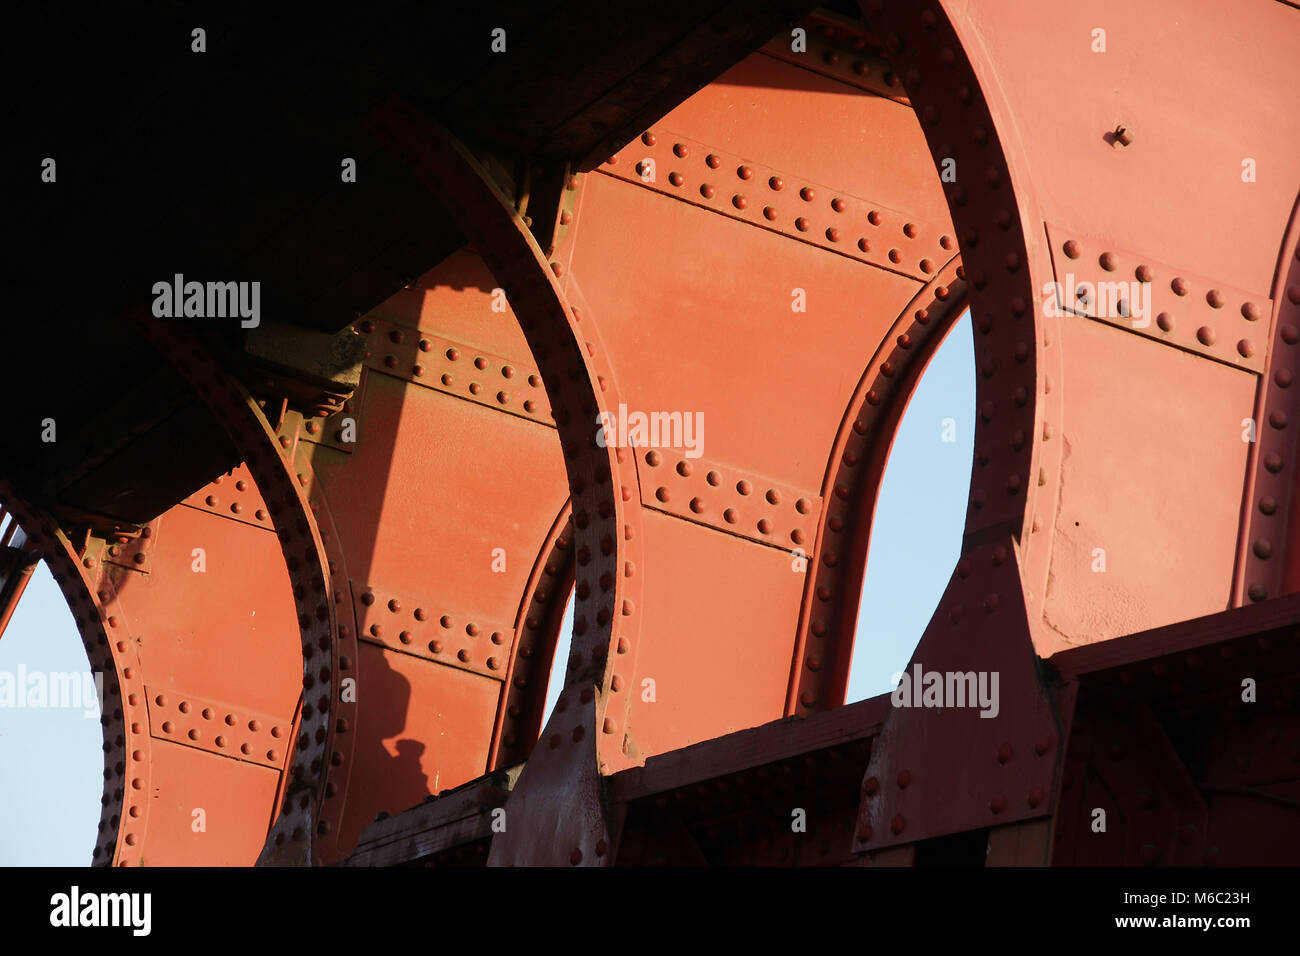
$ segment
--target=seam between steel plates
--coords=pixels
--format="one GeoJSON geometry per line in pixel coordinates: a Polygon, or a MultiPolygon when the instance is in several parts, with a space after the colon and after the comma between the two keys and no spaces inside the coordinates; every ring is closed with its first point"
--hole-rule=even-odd
{"type": "Polygon", "coordinates": [[[437,391],[455,398],[553,428],[550,405],[538,371],[530,365],[474,347],[429,330],[408,327],[382,318],[366,317],[353,325],[357,331],[368,336],[364,362],[371,371],[437,391]],[[371,350],[369,335],[387,330],[389,342],[381,349],[371,350]],[[511,393],[514,388],[523,388],[523,397],[511,393]],[[466,385],[460,386],[458,376],[463,376],[466,385]]]}
{"type": "MultiPolygon", "coordinates": [[[[905,108],[911,109],[911,104],[891,63],[877,53],[866,51],[865,46],[854,50],[845,49],[816,34],[820,33],[812,22],[806,21],[808,33],[807,52],[796,53],[790,49],[790,36],[784,35],[770,41],[754,52],[853,88],[863,94],[894,102],[905,108]],[[840,67],[841,54],[852,59],[852,66],[840,67]]],[[[865,38],[859,37],[857,42],[863,42],[865,38]]]]}
{"type": "Polygon", "coordinates": [[[677,134],[648,131],[624,150],[634,157],[648,151],[655,153],[638,159],[627,172],[619,154],[612,155],[595,172],[717,214],[922,283],[935,273],[938,261],[948,258],[957,248],[956,238],[942,227],[889,206],[793,176],[677,134]],[[698,186],[678,170],[701,163],[708,169],[698,186]],[[904,247],[909,250],[907,261],[918,260],[916,270],[902,268],[904,247]],[[890,229],[898,229],[897,245],[890,245],[890,229]],[[924,242],[924,253],[910,251],[917,241],[924,242]],[[658,169],[669,166],[665,187],[658,169]],[[867,225],[861,227],[854,215],[859,212],[867,225]],[[877,247],[883,242],[889,253],[881,255],[877,247]],[[786,208],[784,215],[774,204],[778,201],[786,208]],[[791,226],[782,225],[783,214],[791,226]]]}
{"type": "Polygon", "coordinates": [[[361,641],[436,664],[476,674],[497,681],[505,680],[504,656],[510,651],[504,645],[506,632],[513,632],[513,626],[471,615],[446,611],[446,602],[427,604],[435,610],[429,611],[424,605],[416,606],[408,613],[402,606],[411,602],[381,586],[371,582],[351,581],[350,585],[357,605],[364,609],[356,611],[361,641]],[[487,639],[497,651],[480,652],[481,638],[487,639]],[[393,627],[385,628],[385,622],[392,622],[393,627]],[[478,663],[485,655],[486,665],[478,663]]]}
{"type": "Polygon", "coordinates": [[[1050,244],[1058,308],[1070,314],[1106,324],[1201,357],[1258,375],[1263,371],[1264,358],[1256,355],[1255,337],[1268,331],[1259,321],[1272,313],[1272,298],[1250,293],[1096,240],[1079,238],[1080,232],[1044,222],[1050,244]],[[1146,326],[1134,326],[1128,296],[1134,290],[1115,288],[1133,284],[1141,288],[1139,295],[1150,296],[1150,309],[1159,315],[1145,317],[1146,326]],[[1084,307],[1061,301],[1065,285],[1086,287],[1073,295],[1084,307]],[[1219,332],[1226,327],[1230,333],[1225,342],[1219,343],[1219,332]],[[1094,314],[1113,308],[1119,314],[1112,316],[1094,314]],[[1074,281],[1075,269],[1082,271],[1082,280],[1074,281]],[[1099,287],[1102,283],[1110,287],[1103,297],[1099,287]],[[1069,284],[1061,282],[1064,275],[1072,278],[1069,284]]]}
{"type": "Polygon", "coordinates": [[[674,468],[668,467],[659,448],[636,446],[635,455],[642,508],[754,544],[790,553],[806,544],[810,530],[816,526],[823,508],[822,495],[780,482],[772,481],[708,459],[680,459],[674,468]],[[744,529],[756,508],[762,515],[749,531],[744,529]],[[679,491],[683,480],[689,485],[685,491],[679,491]],[[741,506],[745,512],[743,516],[736,506],[741,506]],[[782,542],[787,535],[791,544],[782,542]],[[792,510],[797,517],[788,517],[792,510]]]}

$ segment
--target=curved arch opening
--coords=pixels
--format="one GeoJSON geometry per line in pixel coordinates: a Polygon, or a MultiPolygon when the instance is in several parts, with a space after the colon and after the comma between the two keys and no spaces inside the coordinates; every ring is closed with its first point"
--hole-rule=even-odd
{"type": "Polygon", "coordinates": [[[935,351],[912,392],[890,448],[874,510],[845,701],[850,703],[892,691],[924,632],[959,558],[969,495],[973,449],[976,381],[970,312],[961,314],[935,351]]]}
{"type": "Polygon", "coordinates": [[[545,727],[550,718],[557,700],[564,687],[565,677],[570,652],[574,617],[574,606],[575,598],[574,591],[571,587],[560,626],[551,668],[541,723],[541,728],[545,727]]]}
{"type": "Polygon", "coordinates": [[[73,615],[44,560],[38,564],[0,640],[0,766],[5,769],[6,785],[0,789],[0,866],[87,866],[97,839],[104,779],[103,739],[99,693],[73,615]]]}

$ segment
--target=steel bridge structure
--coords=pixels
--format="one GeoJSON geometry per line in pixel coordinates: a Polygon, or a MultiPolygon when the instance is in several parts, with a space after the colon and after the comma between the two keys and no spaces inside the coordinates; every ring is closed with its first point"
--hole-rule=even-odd
{"type": "Polygon", "coordinates": [[[67,34],[47,12],[21,34],[45,77],[16,93],[19,314],[6,325],[0,473],[0,630],[42,559],[71,607],[93,671],[105,674],[104,792],[93,865],[1278,865],[1300,861],[1300,162],[1300,5],[1272,0],[804,2],[709,0],[618,6],[579,0],[553,7],[505,2],[465,11],[409,3],[349,19],[267,24],[255,10],[151,3],[67,34]],[[973,324],[977,409],[962,554],[911,662],[926,673],[998,676],[997,714],[966,706],[899,706],[891,695],[844,705],[862,584],[882,475],[901,416],[932,355],[967,308],[973,324]],[[570,657],[552,661],[570,594],[574,603],[570,657]],[[543,709],[552,668],[565,687],[548,720],[543,709]]]}

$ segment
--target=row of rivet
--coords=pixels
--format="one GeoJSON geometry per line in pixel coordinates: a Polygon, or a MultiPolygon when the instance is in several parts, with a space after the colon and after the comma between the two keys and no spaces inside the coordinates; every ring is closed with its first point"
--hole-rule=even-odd
{"type": "MultiPolygon", "coordinates": [[[[583,695],[591,690],[590,681],[602,689],[596,704],[596,723],[601,733],[597,745],[597,755],[606,768],[626,764],[632,742],[625,734],[626,715],[630,702],[625,675],[634,671],[640,622],[637,612],[643,582],[637,572],[640,562],[640,508],[631,506],[638,483],[635,459],[628,448],[599,446],[590,423],[597,421],[597,412],[617,408],[621,401],[614,374],[603,349],[598,348],[598,325],[589,320],[590,309],[577,286],[571,285],[564,303],[570,322],[568,335],[580,342],[583,350],[570,358],[577,361],[567,368],[550,366],[567,401],[577,406],[577,413],[557,407],[556,419],[569,471],[573,510],[575,577],[574,622],[564,693],[581,684],[583,695]]],[[[539,353],[536,358],[545,370],[550,363],[539,353]]]]}
{"type": "Polygon", "coordinates": [[[504,681],[510,648],[507,642],[514,629],[506,625],[475,620],[468,616],[414,605],[388,591],[363,582],[352,582],[352,591],[355,596],[355,609],[359,640],[453,667],[504,681]]]}
{"type": "Polygon", "coordinates": [[[1073,300],[1057,302],[1064,309],[1084,317],[1098,319],[1253,372],[1261,373],[1264,363],[1257,344],[1268,334],[1260,319],[1270,316],[1273,304],[1268,297],[1251,294],[1132,253],[1107,248],[1098,243],[1071,237],[1072,233],[1050,224],[1046,226],[1052,246],[1055,273],[1060,294],[1073,300]],[[1134,316],[1133,293],[1149,300],[1149,315],[1134,316]]]}
{"type": "Polygon", "coordinates": [[[792,35],[788,32],[778,36],[761,48],[760,52],[861,90],[885,97],[905,105],[910,105],[899,77],[866,37],[823,21],[814,15],[798,24],[805,30],[806,48],[797,52],[792,49],[792,35]]]}
{"type": "Polygon", "coordinates": [[[400,326],[382,319],[366,318],[358,322],[356,328],[369,336],[365,360],[369,368],[526,419],[553,426],[551,411],[540,373],[530,366],[423,331],[400,326]]]}
{"type": "MultiPolygon", "coordinates": [[[[228,757],[281,770],[288,751],[288,738],[292,731],[292,720],[254,713],[242,708],[237,713],[224,704],[170,691],[154,685],[147,685],[145,690],[150,732],[153,737],[228,757]]],[[[137,751],[131,756],[136,762],[143,759],[141,752],[137,751]]]]}
{"type": "Polygon", "coordinates": [[[710,209],[728,216],[912,278],[927,280],[956,248],[956,239],[941,227],[822,185],[805,182],[796,189],[796,178],[684,137],[664,132],[647,131],[621,155],[613,155],[600,168],[600,172],[710,209]]]}
{"type": "Polygon", "coordinates": [[[644,506],[752,540],[790,550],[810,543],[820,515],[822,503],[819,495],[744,473],[714,461],[686,458],[676,449],[636,448],[636,459],[642,502],[644,506]]]}
{"type": "MultiPolygon", "coordinates": [[[[341,835],[353,754],[357,741],[350,729],[358,724],[360,693],[340,695],[334,705],[334,734],[317,826],[317,836],[325,838],[318,850],[322,862],[328,865],[341,858],[342,850],[337,841],[341,835]]],[[[360,680],[355,665],[359,655],[356,614],[350,601],[346,601],[338,583],[348,581],[346,560],[320,482],[310,480],[309,506],[316,520],[326,555],[337,624],[336,650],[338,671],[342,679],[360,680]]],[[[311,469],[308,451],[299,444],[296,470],[311,469]]]]}
{"type": "Polygon", "coordinates": [[[1283,290],[1279,296],[1268,368],[1268,378],[1261,383],[1262,403],[1253,451],[1255,458],[1255,479],[1250,490],[1249,548],[1246,564],[1246,596],[1255,603],[1284,592],[1284,562],[1300,565],[1300,555],[1284,554],[1285,546],[1275,547],[1275,542],[1286,541],[1288,527],[1294,527],[1300,506],[1295,478],[1295,456],[1300,453],[1297,422],[1300,417],[1300,389],[1293,388],[1296,371],[1300,364],[1300,246],[1295,245],[1283,290]]]}
{"type": "Polygon", "coordinates": [[[242,463],[225,475],[217,478],[182,501],[184,505],[254,526],[272,530],[269,512],[246,465],[242,463]]]}

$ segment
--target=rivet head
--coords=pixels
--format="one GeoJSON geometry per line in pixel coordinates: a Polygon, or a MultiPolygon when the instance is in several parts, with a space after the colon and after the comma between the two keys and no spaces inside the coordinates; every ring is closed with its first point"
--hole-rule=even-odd
{"type": "Polygon", "coordinates": [[[997,793],[991,799],[989,805],[990,811],[995,814],[999,814],[1005,810],[1008,805],[1008,801],[1005,795],[1001,793],[997,793]]]}
{"type": "Polygon", "coordinates": [[[912,781],[912,776],[908,770],[904,769],[897,774],[897,784],[900,789],[906,789],[912,781]]]}
{"type": "Polygon", "coordinates": [[[1207,326],[1201,326],[1197,332],[1197,340],[1204,346],[1210,346],[1214,344],[1216,337],[1214,330],[1207,326]]]}

